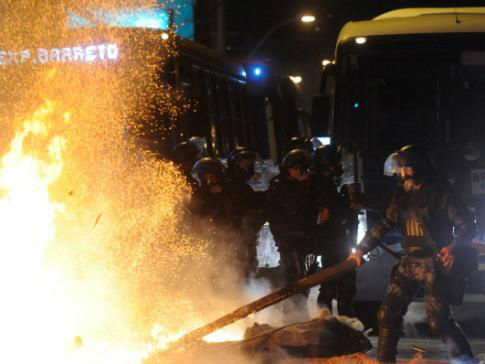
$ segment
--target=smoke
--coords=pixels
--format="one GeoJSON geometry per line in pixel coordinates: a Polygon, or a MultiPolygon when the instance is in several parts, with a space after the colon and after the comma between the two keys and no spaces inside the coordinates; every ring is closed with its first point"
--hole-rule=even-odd
{"type": "MultiPolygon", "coordinates": [[[[231,232],[216,240],[205,223],[195,231],[187,226],[184,205],[191,193],[180,172],[170,163],[140,148],[140,140],[149,139],[160,142],[173,129],[177,117],[188,108],[186,100],[165,82],[158,82],[168,56],[173,55],[172,44],[162,42],[156,32],[131,33],[109,28],[74,30],[65,29],[65,16],[71,6],[119,6],[118,2],[102,4],[98,2],[37,2],[16,0],[1,3],[4,19],[0,25],[2,66],[0,76],[4,86],[0,94],[0,156],[7,156],[12,149],[18,148],[17,157],[32,164],[33,175],[43,181],[52,165],[57,169],[56,177],[47,180],[49,211],[22,201],[21,209],[28,213],[10,214],[12,235],[2,241],[1,249],[15,259],[4,274],[5,280],[13,283],[5,286],[2,318],[10,317],[9,342],[38,342],[42,352],[37,353],[36,360],[55,363],[92,363],[96,362],[137,363],[149,352],[163,346],[168,341],[222,314],[243,302],[239,272],[223,242],[234,238],[231,232]],[[45,245],[39,245],[39,236],[26,234],[48,213],[51,218],[38,231],[46,231],[45,245]],[[27,331],[20,319],[26,312],[34,312],[27,331]],[[30,271],[28,256],[35,254],[33,261],[43,263],[30,271]],[[110,58],[105,53],[110,45],[119,51],[110,58]],[[74,59],[73,52],[83,52],[84,59],[74,59]],[[20,134],[23,140],[17,145],[13,142],[20,134]]],[[[6,216],[14,203],[11,191],[1,185],[0,206],[6,216]]],[[[28,362],[21,352],[14,360],[7,355],[7,362],[28,362]]],[[[8,175],[18,181],[17,186],[23,187],[22,175],[8,175]]],[[[152,2],[139,1],[128,5],[152,6],[152,2]]],[[[27,197],[31,187],[25,183],[26,190],[18,193],[27,197]]],[[[10,165],[3,158],[1,169],[10,165]]]]}
{"type": "MultiPolygon", "coordinates": [[[[66,14],[73,9],[89,11],[96,7],[152,7],[153,1],[134,1],[121,4],[117,1],[38,2],[11,0],[0,4],[4,20],[0,25],[2,66],[0,76],[4,86],[0,92],[0,156],[7,156],[20,132],[23,136],[19,158],[39,162],[39,167],[34,167],[36,178],[43,179],[53,164],[58,172],[48,183],[49,211],[32,207],[34,214],[17,214],[12,225],[19,232],[1,242],[2,252],[18,249],[11,272],[5,272],[4,278],[24,276],[24,281],[12,280],[23,287],[4,286],[3,317],[20,318],[26,312],[36,312],[26,331],[12,320],[12,342],[35,342],[40,336],[49,339],[46,346],[43,341],[35,360],[56,363],[139,363],[142,359],[181,335],[269,292],[272,287],[265,281],[252,281],[246,286],[231,245],[239,239],[233,231],[219,231],[208,221],[193,222],[184,207],[191,193],[180,172],[168,161],[158,158],[139,146],[149,144],[156,147],[177,128],[177,117],[192,106],[172,86],[160,79],[167,61],[175,52],[171,41],[163,42],[155,31],[141,31],[136,33],[103,27],[75,30],[65,28],[66,14]],[[37,224],[48,211],[53,220],[46,222],[46,246],[38,246],[38,237],[34,234],[21,242],[31,228],[37,224]],[[29,271],[26,251],[38,254],[34,260],[43,262],[38,270],[29,271]],[[41,132],[23,133],[26,126],[42,123],[41,132]],[[118,50],[107,57],[108,47],[118,50]],[[14,310],[21,297],[24,305],[14,310]]],[[[211,340],[240,339],[246,327],[257,321],[268,321],[275,325],[282,324],[269,319],[298,320],[284,313],[280,305],[214,334],[211,340]]],[[[237,352],[222,351],[220,360],[243,364],[255,361],[237,352]]],[[[10,193],[1,185],[0,206],[9,206],[10,193]]],[[[6,358],[12,363],[29,361],[19,354],[17,359],[6,358]]],[[[23,201],[22,210],[30,207],[23,201]]],[[[7,165],[4,158],[1,169],[7,165]]]]}

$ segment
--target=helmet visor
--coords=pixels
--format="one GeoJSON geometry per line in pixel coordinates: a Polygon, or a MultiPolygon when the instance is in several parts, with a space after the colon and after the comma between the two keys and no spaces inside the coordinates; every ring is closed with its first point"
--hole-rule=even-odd
{"type": "Polygon", "coordinates": [[[391,177],[395,175],[399,175],[400,171],[400,157],[398,153],[392,153],[386,160],[384,164],[384,175],[387,176],[391,177]]]}

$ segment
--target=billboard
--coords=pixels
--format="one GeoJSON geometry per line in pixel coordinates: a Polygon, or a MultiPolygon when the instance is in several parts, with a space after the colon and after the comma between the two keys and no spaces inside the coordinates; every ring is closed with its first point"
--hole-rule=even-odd
{"type": "Polygon", "coordinates": [[[168,29],[170,21],[170,12],[173,12],[173,20],[176,31],[179,36],[192,40],[194,37],[194,9],[194,0],[159,0],[160,6],[148,9],[128,8],[113,10],[102,9],[89,11],[89,19],[85,16],[71,11],[68,15],[68,27],[73,28],[93,27],[97,24],[101,24],[113,27],[128,27],[143,28],[168,29]]]}

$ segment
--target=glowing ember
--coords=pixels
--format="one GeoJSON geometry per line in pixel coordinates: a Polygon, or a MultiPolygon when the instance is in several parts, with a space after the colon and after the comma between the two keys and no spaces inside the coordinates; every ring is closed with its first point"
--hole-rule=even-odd
{"type": "MultiPolygon", "coordinates": [[[[129,351],[126,347],[112,347],[110,343],[96,342],[87,354],[82,347],[92,345],[88,342],[82,343],[82,337],[76,336],[79,332],[81,318],[70,303],[66,295],[70,283],[64,279],[56,268],[46,264],[45,257],[48,245],[56,238],[57,232],[55,224],[56,216],[65,212],[65,205],[50,201],[49,189],[59,178],[63,170],[63,162],[62,153],[66,145],[66,140],[62,136],[51,135],[49,125],[54,106],[53,102],[48,102],[35,112],[32,119],[24,122],[22,129],[15,135],[8,152],[2,159],[0,173],[0,186],[2,194],[0,201],[0,218],[2,222],[2,235],[0,257],[0,283],[3,293],[0,303],[0,319],[2,323],[2,356],[8,363],[24,363],[47,359],[52,363],[94,363],[101,358],[106,359],[108,363],[137,363],[144,352],[129,351]],[[24,151],[28,139],[31,144],[39,142],[44,145],[47,159],[42,159],[24,151]]],[[[69,122],[67,116],[63,122],[69,122]]]]}
{"type": "Polygon", "coordinates": [[[244,337],[244,329],[241,330],[240,328],[236,328],[232,329],[222,329],[213,333],[209,335],[204,338],[204,341],[209,342],[216,342],[237,341],[242,340],[244,337]]]}
{"type": "MultiPolygon", "coordinates": [[[[41,65],[37,62],[12,63],[0,69],[3,87],[0,91],[0,216],[2,236],[0,240],[0,309],[2,361],[10,364],[38,362],[57,364],[138,364],[154,350],[166,347],[167,343],[235,306],[233,297],[225,297],[212,286],[213,273],[227,278],[223,294],[233,291],[230,267],[217,267],[210,253],[210,239],[194,238],[183,224],[183,203],[190,195],[190,189],[172,164],[155,158],[135,145],[144,136],[163,138],[163,131],[171,128],[170,121],[187,108],[182,99],[170,86],[154,81],[163,66],[163,55],[172,52],[165,41],[162,53],[159,34],[151,32],[130,33],[103,29],[102,40],[98,29],[89,29],[74,36],[63,28],[64,11],[74,4],[68,1],[58,7],[37,2],[12,0],[4,3],[5,19],[0,26],[4,50],[61,49],[62,45],[117,44],[120,52],[116,61],[101,63],[51,62],[41,65]],[[154,108],[157,115],[167,115],[168,122],[160,126],[152,116],[154,108]]],[[[240,338],[231,328],[206,339],[215,341],[240,338]]],[[[129,6],[151,6],[151,1],[129,1],[129,6]]],[[[76,2],[76,9],[95,5],[99,2],[76,2]]]]}

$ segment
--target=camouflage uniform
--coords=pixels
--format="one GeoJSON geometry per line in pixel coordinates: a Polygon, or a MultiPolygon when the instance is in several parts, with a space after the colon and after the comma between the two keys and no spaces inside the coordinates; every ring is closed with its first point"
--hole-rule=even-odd
{"type": "MultiPolygon", "coordinates": [[[[396,348],[401,332],[403,318],[411,301],[421,285],[426,289],[426,310],[430,329],[443,340],[452,359],[472,360],[473,354],[466,338],[453,317],[450,306],[460,303],[460,298],[453,297],[448,288],[451,284],[436,255],[440,249],[454,242],[457,247],[464,246],[473,232],[473,220],[465,206],[456,199],[446,182],[436,179],[428,179],[423,182],[422,188],[413,192],[405,192],[401,186],[397,188],[381,222],[369,232],[358,247],[362,253],[366,253],[375,247],[383,236],[394,227],[400,227],[402,234],[401,244],[404,251],[401,261],[392,271],[386,298],[378,312],[379,328],[378,361],[394,363],[396,359],[396,348]]],[[[464,282],[459,281],[459,287],[464,287],[464,282]]]]}

